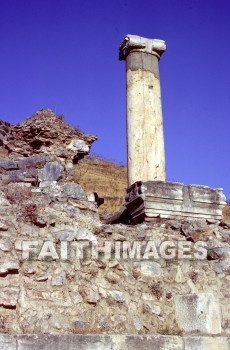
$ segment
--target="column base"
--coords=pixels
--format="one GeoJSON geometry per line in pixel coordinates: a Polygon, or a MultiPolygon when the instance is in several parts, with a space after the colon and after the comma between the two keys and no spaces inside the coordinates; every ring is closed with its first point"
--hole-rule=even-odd
{"type": "Polygon", "coordinates": [[[127,211],[131,220],[131,222],[136,223],[156,221],[158,219],[188,219],[195,220],[209,219],[222,220],[222,211],[226,204],[226,198],[223,192],[223,189],[214,189],[206,186],[196,185],[185,185],[182,183],[158,181],[147,181],[145,182],[140,181],[136,182],[128,188],[126,198],[125,197],[127,211]]]}

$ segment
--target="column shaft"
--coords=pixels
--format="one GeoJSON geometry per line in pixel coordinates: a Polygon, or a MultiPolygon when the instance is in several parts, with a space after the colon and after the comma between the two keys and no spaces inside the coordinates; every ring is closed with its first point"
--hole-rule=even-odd
{"type": "Polygon", "coordinates": [[[130,185],[136,181],[161,180],[165,181],[165,165],[164,142],[162,116],[161,96],[159,76],[158,65],[158,60],[156,56],[147,53],[139,52],[131,52],[126,59],[127,77],[127,151],[128,173],[128,184],[130,185]]]}
{"type": "Polygon", "coordinates": [[[160,57],[165,50],[165,42],[160,40],[144,38],[132,35],[127,35],[120,46],[120,60],[126,60],[127,100],[127,154],[128,176],[128,186],[137,181],[165,180],[165,161],[164,142],[161,97],[158,61],[160,57]]]}

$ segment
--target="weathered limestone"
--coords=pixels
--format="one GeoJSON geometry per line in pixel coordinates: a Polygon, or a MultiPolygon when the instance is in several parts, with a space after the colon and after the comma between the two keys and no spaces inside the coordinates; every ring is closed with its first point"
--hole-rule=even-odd
{"type": "Polygon", "coordinates": [[[230,346],[230,341],[225,337],[206,337],[203,336],[199,337],[184,337],[185,349],[186,350],[218,350],[229,350],[230,346]]]}
{"type": "Polygon", "coordinates": [[[0,348],[6,350],[17,350],[17,342],[16,337],[15,335],[5,334],[0,334],[0,348]]]}
{"type": "Polygon", "coordinates": [[[155,39],[149,39],[133,35],[127,35],[120,46],[120,60],[126,60],[127,84],[127,118],[128,162],[128,184],[130,185],[137,181],[141,180],[145,181],[152,180],[161,180],[165,181],[165,162],[164,143],[162,119],[162,113],[160,83],[159,76],[158,61],[166,48],[164,41],[155,39]]]}
{"type": "Polygon", "coordinates": [[[53,349],[60,350],[64,349],[73,350],[127,350],[131,349],[136,350],[147,350],[151,349],[166,350],[229,350],[229,339],[226,337],[196,337],[184,337],[165,335],[116,335],[112,334],[108,335],[98,334],[89,335],[75,334],[63,334],[59,335],[51,334],[27,334],[23,335],[17,334],[13,336],[8,334],[0,334],[0,348],[6,350],[38,350],[42,349],[47,350],[53,349]]]}
{"type": "Polygon", "coordinates": [[[41,348],[45,350],[52,349],[60,350],[64,349],[73,350],[93,350],[97,349],[102,350],[111,350],[111,338],[107,335],[62,335],[61,337],[54,335],[51,334],[47,335],[26,335],[18,336],[18,350],[40,350],[41,348]]]}
{"type": "Polygon", "coordinates": [[[131,219],[135,224],[144,221],[153,221],[157,218],[168,219],[208,219],[221,220],[222,216],[222,211],[227,202],[222,189],[213,189],[206,186],[192,185],[187,186],[181,183],[157,181],[149,181],[145,182],[139,181],[128,188],[126,199],[126,206],[131,219]]]}
{"type": "Polygon", "coordinates": [[[198,294],[194,294],[182,295],[176,296],[175,301],[175,310],[176,320],[178,324],[180,329],[184,332],[188,333],[192,332],[195,333],[197,332],[207,334],[221,334],[221,318],[219,304],[218,302],[211,293],[200,293],[198,294]]]}

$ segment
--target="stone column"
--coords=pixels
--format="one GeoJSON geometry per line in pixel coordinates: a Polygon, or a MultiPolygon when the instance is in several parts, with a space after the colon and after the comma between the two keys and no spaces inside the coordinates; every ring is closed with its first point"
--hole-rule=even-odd
{"type": "Polygon", "coordinates": [[[155,39],[149,39],[133,35],[127,35],[121,44],[119,50],[119,60],[126,60],[127,94],[127,140],[128,186],[137,181],[161,180],[165,182],[165,159],[163,130],[162,113],[160,84],[159,75],[158,61],[166,48],[164,41],[155,39]]]}

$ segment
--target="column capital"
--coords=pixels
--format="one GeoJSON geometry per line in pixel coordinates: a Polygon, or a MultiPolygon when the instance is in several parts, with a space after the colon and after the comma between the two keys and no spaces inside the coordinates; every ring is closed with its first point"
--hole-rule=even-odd
{"type": "Polygon", "coordinates": [[[166,49],[166,46],[165,41],[156,39],[150,39],[134,35],[129,35],[128,33],[120,45],[119,48],[119,60],[126,60],[126,58],[129,54],[131,52],[142,52],[151,54],[157,56],[158,60],[166,49]]]}

